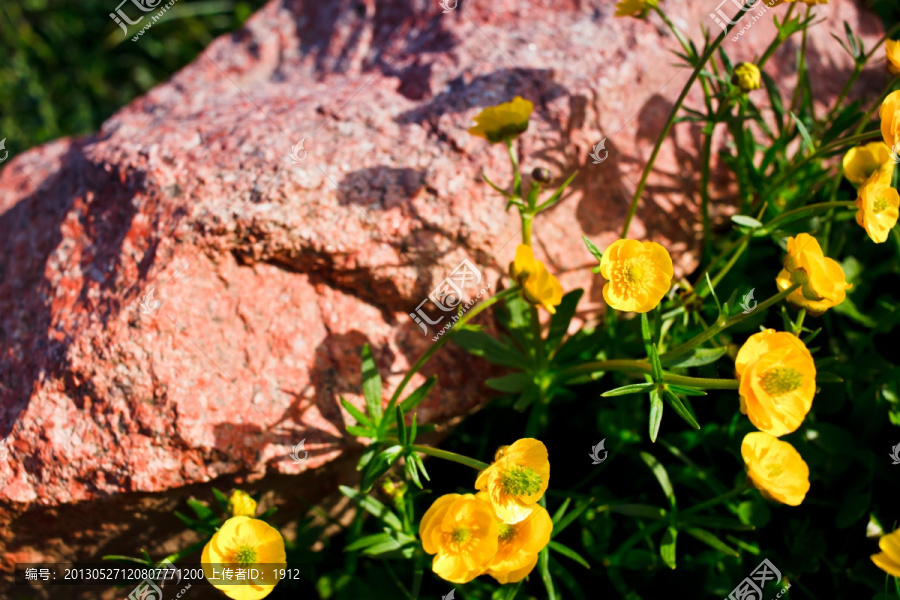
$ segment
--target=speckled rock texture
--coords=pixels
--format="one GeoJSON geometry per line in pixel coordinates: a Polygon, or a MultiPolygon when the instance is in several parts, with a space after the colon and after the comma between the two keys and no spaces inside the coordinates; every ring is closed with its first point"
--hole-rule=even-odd
{"type": "MultiPolygon", "coordinates": [[[[465,258],[476,264],[493,288],[514,253],[520,226],[499,195],[481,181],[482,172],[504,183],[511,177],[505,151],[465,132],[481,107],[521,95],[536,103],[531,127],[517,144],[524,170],[547,166],[558,181],[581,169],[566,199],[535,222],[536,250],[568,288],[588,290],[580,317],[591,319],[602,299],[602,284],[580,239],[586,233],[602,248],[616,239],[642,167],[690,70],[675,65],[677,42],[659,20],[616,19],[610,0],[465,0],[445,15],[436,0],[273,0],[235,33],[218,39],[188,67],[112,116],[95,135],[49,143],[6,161],[0,174],[0,434],[7,452],[0,464],[0,552],[6,568],[23,560],[97,559],[103,552],[167,551],[185,542],[170,511],[189,494],[206,495],[211,484],[273,491],[273,505],[295,495],[315,502],[351,478],[360,443],[347,434],[339,394],[360,404],[360,347],[369,342],[389,389],[433,341],[407,316],[465,258]],[[607,160],[594,165],[588,152],[606,137],[607,160]],[[304,438],[308,459],[296,464],[288,454],[304,438]]],[[[696,267],[699,128],[682,123],[665,146],[630,234],[659,241],[671,249],[680,275],[696,267]]],[[[814,10],[825,20],[810,35],[813,80],[823,105],[836,95],[852,63],[831,37],[847,19],[871,46],[882,31],[878,20],[848,0],[835,0],[814,10]]],[[[450,348],[425,369],[440,381],[421,410],[420,419],[444,426],[482,403],[484,366],[450,348]]],[[[719,32],[709,15],[713,3],[689,0],[667,6],[675,23],[697,38],[702,24],[719,32]]],[[[768,15],[726,48],[736,60],[753,60],[775,31],[768,15]]],[[[790,94],[794,81],[794,49],[788,45],[766,67],[790,94]]],[[[855,94],[881,88],[884,76],[876,66],[859,80],[855,94]]],[[[727,201],[728,176],[718,175],[713,199],[727,201]]],[[[695,89],[687,103],[703,100],[695,89]]]]}

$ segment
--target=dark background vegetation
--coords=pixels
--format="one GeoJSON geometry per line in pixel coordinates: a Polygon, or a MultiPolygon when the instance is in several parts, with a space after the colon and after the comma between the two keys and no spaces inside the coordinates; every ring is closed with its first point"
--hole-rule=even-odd
{"type": "MultiPolygon", "coordinates": [[[[613,573],[601,564],[634,530],[635,517],[590,510],[558,540],[580,551],[593,566],[589,572],[562,557],[556,583],[566,597],[583,598],[620,597],[623,584],[634,598],[691,598],[724,597],[765,555],[795,582],[786,598],[870,599],[874,589],[885,589],[883,575],[867,559],[878,547],[864,536],[869,514],[878,514],[886,531],[891,531],[900,517],[900,470],[891,470],[887,450],[899,441],[897,400],[875,390],[882,382],[871,380],[871,386],[851,393],[841,385],[824,386],[816,401],[813,420],[800,431],[816,431],[816,439],[798,433],[789,437],[810,465],[813,489],[801,509],[760,502],[757,496],[742,498],[740,521],[760,528],[733,536],[747,547],[742,547],[743,560],[725,558],[686,535],[679,538],[679,568],[672,571],[660,562],[658,549],[639,542],[613,573]]],[[[112,113],[189,63],[217,36],[237,29],[264,0],[180,0],[149,33],[133,44],[109,18],[117,0],[0,0],[0,135],[12,155],[58,137],[93,133],[112,113]]],[[[753,428],[738,412],[734,393],[712,394],[693,403],[703,429],[693,432],[669,412],[656,445],[646,439],[646,398],[634,396],[602,400],[599,393],[613,386],[608,378],[594,388],[580,388],[578,399],[554,405],[544,440],[551,449],[552,475],[547,507],[553,512],[565,498],[593,497],[597,507],[611,501],[667,505],[649,469],[637,457],[638,449],[652,452],[669,470],[680,506],[686,507],[713,497],[706,479],[731,486],[743,476],[738,441],[753,428]],[[605,438],[610,460],[592,467],[588,448],[605,438]]],[[[314,596],[356,598],[391,597],[393,586],[380,561],[360,559],[349,582],[343,536],[336,536],[319,553],[303,555],[311,581],[278,587],[272,597],[314,596]]],[[[525,428],[525,416],[513,412],[501,400],[466,420],[445,443],[446,448],[488,461],[497,445],[514,441],[525,428]]],[[[866,381],[865,364],[878,373],[897,371],[896,336],[861,335],[828,314],[823,320],[829,346],[823,349],[855,364],[857,381],[866,381]]],[[[476,477],[473,469],[430,459],[431,492],[417,504],[423,510],[441,493],[470,491],[476,477]]],[[[900,22],[900,1],[874,0],[869,5],[881,15],[888,27],[900,22]]],[[[426,571],[422,597],[439,598],[452,588],[426,571]]],[[[894,260],[886,244],[857,257],[862,265],[894,260]]],[[[466,585],[467,593],[487,598],[498,587],[488,577],[466,585]]],[[[887,271],[866,286],[900,290],[897,274],[887,271]]],[[[523,591],[535,597],[547,597],[536,571],[523,591]]],[[[753,254],[755,261],[780,262],[772,247],[753,254]]],[[[771,310],[766,325],[780,328],[780,317],[771,310]]],[[[751,264],[736,267],[734,278],[755,269],[751,264]]],[[[409,570],[395,562],[401,579],[408,582],[409,570]]],[[[631,331],[631,342],[639,344],[639,332],[631,331]]],[[[665,1],[671,11],[677,13],[677,2],[665,1]]],[[[738,282],[726,280],[723,285],[730,289],[738,282]]]]}

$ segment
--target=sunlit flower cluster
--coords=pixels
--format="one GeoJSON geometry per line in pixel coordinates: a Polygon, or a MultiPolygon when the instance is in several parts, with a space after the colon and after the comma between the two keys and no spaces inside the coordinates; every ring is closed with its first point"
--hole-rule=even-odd
{"type": "Polygon", "coordinates": [[[499,449],[492,464],[481,472],[476,481],[477,494],[447,494],[437,499],[423,516],[418,530],[426,553],[435,555],[431,569],[442,578],[453,583],[466,583],[482,574],[489,574],[501,583],[517,582],[528,575],[537,563],[537,555],[549,542],[553,526],[547,511],[538,504],[548,487],[550,466],[546,447],[538,440],[526,438],[499,449]]]}

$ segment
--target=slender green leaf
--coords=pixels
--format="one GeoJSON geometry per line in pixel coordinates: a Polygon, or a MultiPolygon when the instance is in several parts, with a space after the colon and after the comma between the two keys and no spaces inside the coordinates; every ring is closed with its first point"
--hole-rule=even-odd
{"type": "Polygon", "coordinates": [[[566,546],[554,541],[550,541],[548,545],[550,549],[579,563],[587,569],[591,569],[589,563],[576,552],[566,546]]]}
{"type": "Polygon", "coordinates": [[[638,384],[631,384],[612,389],[600,395],[603,397],[612,397],[638,393],[645,393],[657,387],[657,383],[642,383],[638,384]]]}
{"type": "Polygon", "coordinates": [[[663,403],[658,389],[653,389],[650,393],[650,410],[649,431],[649,435],[652,442],[655,442],[658,434],[663,412],[663,403]]]}
{"type": "Polygon", "coordinates": [[[487,379],[484,384],[490,388],[498,391],[510,393],[520,393],[529,387],[534,386],[534,380],[533,376],[527,373],[519,372],[515,372],[502,377],[487,379]]]}
{"type": "Polygon", "coordinates": [[[641,459],[649,466],[660,485],[666,497],[669,501],[671,508],[675,509],[676,501],[673,488],[667,472],[664,466],[653,456],[646,452],[640,452],[641,459]]]}
{"type": "Polygon", "coordinates": [[[736,224],[753,229],[759,228],[763,226],[763,223],[754,218],[744,215],[732,215],[731,220],[736,224]]]}
{"type": "Polygon", "coordinates": [[[695,348],[689,354],[677,356],[672,359],[663,362],[664,366],[678,367],[683,368],[700,366],[713,363],[726,354],[727,348],[695,348]]]}
{"type": "Polygon", "coordinates": [[[584,289],[575,289],[564,295],[560,303],[556,308],[556,313],[551,316],[546,344],[546,347],[550,352],[558,347],[567,332],[570,323],[576,311],[577,305],[584,293],[584,289]]]}
{"type": "Polygon", "coordinates": [[[602,253],[596,245],[585,235],[583,235],[582,238],[587,248],[593,257],[599,262],[602,260],[602,253]]]}
{"type": "Polygon", "coordinates": [[[403,527],[399,517],[378,500],[366,494],[349,487],[341,485],[339,491],[363,509],[377,518],[391,528],[399,532],[403,530],[403,527]]]}
{"type": "Polygon", "coordinates": [[[813,152],[815,149],[815,145],[812,139],[808,130],[797,115],[792,112],[789,113],[795,123],[808,150],[813,152]]]}
{"type": "Polygon", "coordinates": [[[575,508],[570,512],[564,515],[561,515],[558,521],[554,521],[553,531],[551,535],[551,539],[554,538],[573,522],[588,508],[592,505],[594,498],[583,499],[576,502],[575,508]]]}
{"type": "Polygon", "coordinates": [[[667,384],[667,388],[675,393],[680,395],[695,396],[706,396],[707,394],[704,390],[697,388],[687,386],[683,386],[671,384],[667,384]]]}
{"type": "Polygon", "coordinates": [[[435,384],[438,376],[432,375],[420,386],[406,397],[400,404],[401,410],[405,414],[415,409],[420,404],[423,402],[428,393],[435,384]]]}
{"type": "Polygon", "coordinates": [[[729,556],[740,557],[739,553],[723,542],[713,534],[703,529],[697,528],[687,528],[682,531],[718,551],[729,556]]]}
{"type": "Polygon", "coordinates": [[[373,425],[379,426],[382,420],[383,413],[382,402],[382,382],[370,349],[369,344],[364,344],[362,352],[362,387],[369,415],[372,419],[373,425]]]}
{"type": "Polygon", "coordinates": [[[669,526],[666,531],[661,541],[660,548],[660,554],[663,561],[669,568],[674,570],[676,567],[676,543],[678,531],[675,527],[669,526]]]}
{"type": "Polygon", "coordinates": [[[347,400],[341,396],[340,401],[342,405],[348,412],[360,425],[371,428],[373,425],[372,421],[360,410],[347,400]]]}
{"type": "Polygon", "coordinates": [[[368,492],[379,478],[383,476],[393,465],[403,453],[403,446],[396,445],[388,448],[379,453],[371,462],[364,471],[360,487],[363,492],[368,492]]]}
{"type": "Polygon", "coordinates": [[[680,398],[668,389],[664,389],[664,395],[669,404],[678,415],[694,429],[700,429],[700,427],[693,412],[682,402],[680,398]]]}

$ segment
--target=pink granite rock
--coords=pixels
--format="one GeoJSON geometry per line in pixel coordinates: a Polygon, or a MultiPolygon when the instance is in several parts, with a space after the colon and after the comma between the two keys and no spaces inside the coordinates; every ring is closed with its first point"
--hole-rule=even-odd
{"type": "MultiPolygon", "coordinates": [[[[477,265],[492,286],[511,258],[520,233],[502,198],[481,181],[482,172],[503,183],[511,176],[503,150],[465,132],[479,108],[521,95],[536,103],[531,128],[518,144],[524,170],[546,165],[559,181],[577,168],[582,170],[564,201],[535,222],[536,246],[567,288],[587,288],[582,317],[590,317],[602,296],[580,236],[587,233],[602,249],[617,237],[639,174],[689,70],[674,66],[677,43],[658,20],[614,19],[612,1],[504,0],[465,3],[446,15],[434,0],[325,1],[269,2],[242,30],[216,40],[194,63],[114,115],[94,137],[58,140],[15,157],[0,172],[0,378],[0,434],[9,452],[0,465],[0,553],[6,565],[27,559],[97,559],[100,552],[135,552],[137,542],[156,554],[179,543],[170,510],[187,495],[240,481],[255,490],[289,490],[284,476],[305,472],[306,498],[318,499],[350,476],[359,444],[343,430],[350,420],[337,403],[340,394],[360,404],[360,347],[369,342],[389,388],[432,342],[407,315],[465,258],[477,265]],[[587,153],[604,137],[609,159],[594,165],[587,153]],[[288,454],[304,438],[308,459],[297,465],[288,454]],[[73,518],[79,522],[78,539],[70,536],[73,518]]],[[[666,244],[682,274],[695,268],[698,128],[679,125],[661,157],[630,234],[666,244]]],[[[833,97],[851,63],[830,37],[847,18],[870,46],[882,31],[877,19],[848,0],[835,0],[815,9],[825,20],[809,36],[814,72],[837,75],[813,78],[822,103],[833,97]]],[[[485,399],[484,366],[449,348],[426,369],[440,378],[419,417],[443,425],[475,408],[485,399]]],[[[696,38],[701,24],[713,28],[710,1],[688,0],[668,7],[676,24],[696,38]]],[[[759,54],[774,30],[767,17],[726,48],[737,61],[759,54]]],[[[767,68],[791,93],[793,50],[787,47],[767,68]]],[[[875,69],[860,80],[860,89],[880,88],[883,76],[875,69]]]]}

